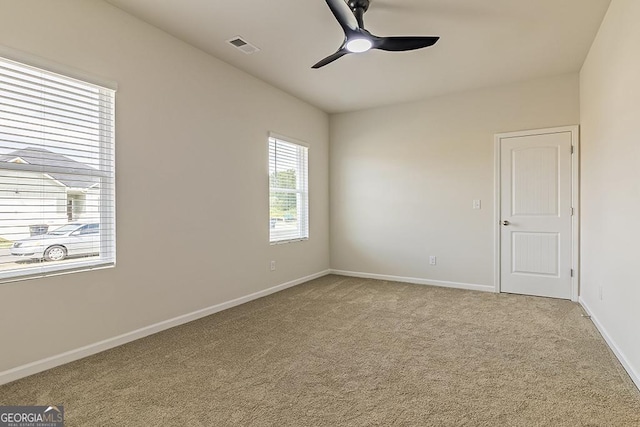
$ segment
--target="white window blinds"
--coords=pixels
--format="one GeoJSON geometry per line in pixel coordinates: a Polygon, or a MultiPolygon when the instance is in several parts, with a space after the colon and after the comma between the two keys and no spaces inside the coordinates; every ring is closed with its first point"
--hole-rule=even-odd
{"type": "Polygon", "coordinates": [[[307,239],[309,235],[308,171],[308,148],[272,135],[269,139],[269,162],[270,242],[275,243],[307,239]]]}
{"type": "Polygon", "coordinates": [[[0,57],[0,280],[29,275],[40,275],[72,269],[83,269],[114,264],[115,259],[114,107],[115,91],[89,83],[26,65],[0,57]]]}

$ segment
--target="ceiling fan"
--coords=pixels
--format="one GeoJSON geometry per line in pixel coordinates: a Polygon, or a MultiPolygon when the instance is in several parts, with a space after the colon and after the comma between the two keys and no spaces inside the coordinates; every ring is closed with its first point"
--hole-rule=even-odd
{"type": "Polygon", "coordinates": [[[346,38],[338,51],[313,65],[314,69],[320,68],[350,53],[361,53],[373,49],[388,51],[408,51],[433,46],[440,38],[433,36],[406,36],[384,37],[375,36],[365,29],[363,17],[370,4],[370,0],[346,0],[326,0],[327,4],[343,30],[346,38]]]}

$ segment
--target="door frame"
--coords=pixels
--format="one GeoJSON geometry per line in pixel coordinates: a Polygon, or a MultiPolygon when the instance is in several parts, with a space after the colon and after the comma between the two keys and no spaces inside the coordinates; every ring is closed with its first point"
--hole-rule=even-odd
{"type": "Polygon", "coordinates": [[[572,245],[571,266],[573,273],[571,280],[571,300],[577,303],[579,295],[579,220],[580,216],[579,201],[579,160],[580,156],[579,137],[579,125],[566,126],[495,134],[494,139],[494,284],[496,293],[501,293],[501,171],[501,158],[502,140],[508,138],[568,132],[571,132],[573,149],[572,162],[572,205],[573,209],[572,224],[572,245]]]}

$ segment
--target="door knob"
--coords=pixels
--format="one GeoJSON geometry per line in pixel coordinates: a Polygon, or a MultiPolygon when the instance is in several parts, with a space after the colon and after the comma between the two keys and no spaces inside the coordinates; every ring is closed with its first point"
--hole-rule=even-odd
{"type": "Polygon", "coordinates": [[[505,219],[502,223],[502,225],[507,226],[511,225],[510,224],[510,222],[506,220],[505,219]]]}

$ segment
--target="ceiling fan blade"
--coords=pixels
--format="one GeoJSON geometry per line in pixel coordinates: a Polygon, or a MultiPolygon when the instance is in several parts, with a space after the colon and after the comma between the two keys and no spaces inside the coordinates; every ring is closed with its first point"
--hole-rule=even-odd
{"type": "Polygon", "coordinates": [[[355,16],[349,7],[344,0],[326,0],[326,2],[335,17],[340,25],[346,33],[350,30],[354,31],[358,29],[358,22],[355,16]]]}
{"type": "Polygon", "coordinates": [[[347,54],[350,53],[349,51],[344,48],[342,48],[333,54],[323,59],[311,67],[314,69],[317,69],[329,64],[347,54]]]}
{"type": "Polygon", "coordinates": [[[373,48],[388,51],[405,51],[419,49],[434,45],[439,39],[439,37],[402,36],[397,36],[393,37],[376,37],[373,48]]]}

